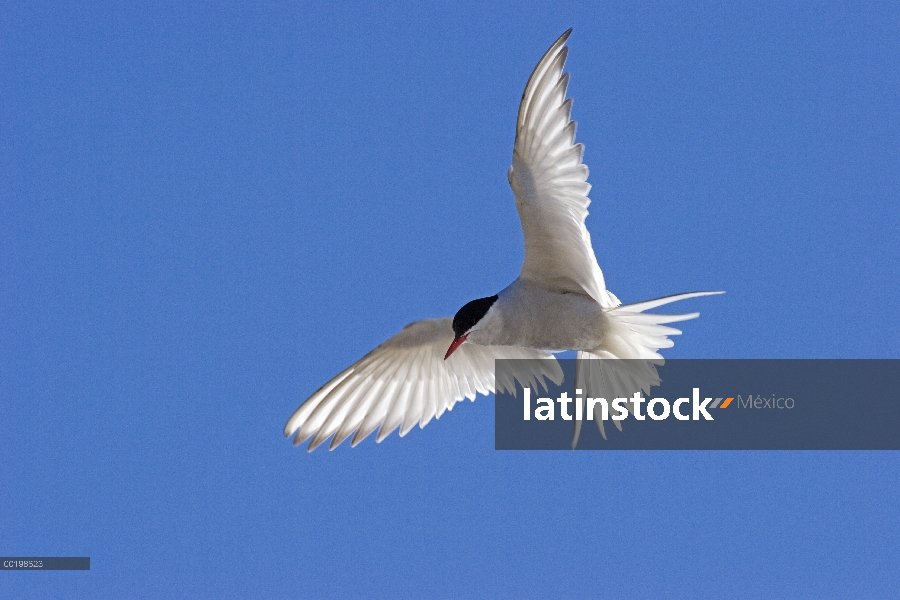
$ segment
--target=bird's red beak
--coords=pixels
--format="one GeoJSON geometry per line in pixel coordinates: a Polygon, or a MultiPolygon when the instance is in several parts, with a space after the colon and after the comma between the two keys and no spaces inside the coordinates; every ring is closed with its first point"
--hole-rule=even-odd
{"type": "Polygon", "coordinates": [[[467,335],[463,335],[454,339],[447,351],[443,360],[447,360],[450,356],[462,343],[466,341],[467,335]]]}

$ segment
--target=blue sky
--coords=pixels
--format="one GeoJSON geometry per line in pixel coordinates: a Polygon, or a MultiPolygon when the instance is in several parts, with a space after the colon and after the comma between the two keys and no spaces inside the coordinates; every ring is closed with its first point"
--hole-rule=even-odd
{"type": "Polygon", "coordinates": [[[890,598],[900,586],[899,455],[895,452],[494,452],[492,397],[464,403],[424,430],[309,455],[281,437],[287,416],[320,385],[413,319],[453,314],[467,300],[493,294],[516,278],[522,259],[521,232],[507,180],[518,100],[531,70],[547,47],[570,26],[571,95],[593,187],[588,227],[609,287],[626,303],[696,289],[725,289],[727,295],[684,302],[702,316],[688,324],[666,357],[897,358],[900,233],[900,11],[895,3],[754,3],[666,4],[596,3],[272,5],[3,2],[0,17],[0,555],[91,556],[91,572],[1,573],[3,595],[25,598],[213,597],[710,598],[890,598]]]}

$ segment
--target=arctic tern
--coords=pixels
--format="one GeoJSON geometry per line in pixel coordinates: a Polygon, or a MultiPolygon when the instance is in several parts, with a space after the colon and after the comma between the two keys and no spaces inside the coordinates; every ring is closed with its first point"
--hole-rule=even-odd
{"type": "MultiPolygon", "coordinates": [[[[638,359],[647,365],[611,373],[607,361],[589,361],[598,365],[575,374],[580,386],[593,379],[606,386],[612,396],[660,384],[654,365],[663,363],[656,350],[674,345],[668,337],[682,332],[664,324],[696,318],[699,314],[649,314],[644,311],[680,300],[723,292],[685,293],[624,306],[606,287],[585,223],[589,202],[588,167],[582,163],[583,145],[574,143],[576,123],[570,119],[571,99],[565,98],[569,75],[563,73],[570,28],[549,48],[529,78],[519,108],[512,164],[508,172],[524,234],[525,256],[520,276],[496,295],[467,302],[453,317],[415,321],[327,383],[297,409],[286,424],[284,432],[297,446],[310,438],[310,452],[332,436],[331,450],[353,434],[353,447],[379,427],[378,443],[399,427],[402,437],[417,423],[421,428],[464,398],[474,400],[477,393],[487,395],[497,389],[515,391],[515,381],[495,381],[494,359],[529,359],[526,373],[514,377],[524,385],[547,377],[559,382],[562,372],[552,353],[575,350],[579,359],[638,359]]],[[[577,442],[581,422],[576,420],[573,448],[577,442]]],[[[603,422],[596,421],[604,438],[603,422]]]]}

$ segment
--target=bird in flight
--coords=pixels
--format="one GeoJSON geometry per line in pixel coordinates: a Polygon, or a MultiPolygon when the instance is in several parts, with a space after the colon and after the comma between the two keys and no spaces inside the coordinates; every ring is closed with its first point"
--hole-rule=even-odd
{"type": "MultiPolygon", "coordinates": [[[[545,53],[528,80],[519,108],[512,162],[508,175],[524,233],[525,260],[518,278],[496,295],[469,301],[452,317],[413,322],[321,387],[292,414],[283,431],[296,446],[310,439],[310,452],[331,437],[330,450],[352,435],[353,447],[376,430],[378,443],[399,427],[401,438],[417,423],[421,428],[460,401],[500,390],[516,391],[512,376],[495,382],[495,359],[525,359],[514,377],[521,385],[561,381],[561,369],[552,354],[575,349],[578,359],[623,359],[631,368],[610,370],[610,361],[586,361],[598,365],[576,371],[576,379],[583,387],[595,380],[612,395],[660,384],[654,365],[663,363],[657,350],[674,345],[668,337],[682,332],[664,324],[696,318],[699,314],[653,314],[644,312],[671,302],[723,292],[690,292],[624,306],[607,288],[585,224],[589,202],[588,167],[582,163],[583,145],[574,143],[576,123],[570,119],[571,99],[565,98],[569,75],[563,72],[570,28],[545,53]]],[[[573,447],[577,443],[581,422],[576,420],[573,447]]],[[[603,435],[603,421],[597,421],[603,435]]]]}

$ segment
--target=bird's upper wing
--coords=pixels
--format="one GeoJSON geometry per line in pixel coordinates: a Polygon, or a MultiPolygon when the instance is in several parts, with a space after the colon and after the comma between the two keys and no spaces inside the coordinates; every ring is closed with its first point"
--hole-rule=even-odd
{"type": "Polygon", "coordinates": [[[605,308],[617,307],[619,300],[606,290],[603,275],[597,263],[585,222],[590,201],[587,196],[591,186],[587,183],[588,167],[582,163],[583,145],[574,143],[576,123],[570,120],[571,99],[565,98],[569,75],[562,72],[567,53],[565,44],[571,29],[555,42],[537,65],[526,86],[519,109],[512,165],[508,174],[523,228],[525,251],[524,262],[520,276],[552,288],[588,294],[605,308]]]}
{"type": "MultiPolygon", "coordinates": [[[[525,348],[464,344],[446,361],[443,357],[454,336],[450,317],[413,322],[323,386],[296,410],[285,426],[285,437],[295,436],[293,444],[298,445],[312,436],[309,446],[310,452],[334,434],[329,448],[335,448],[355,431],[352,442],[354,446],[379,427],[378,443],[399,426],[402,437],[416,424],[423,428],[432,418],[438,418],[465,397],[474,400],[477,392],[486,395],[495,390],[494,359],[532,359],[515,362],[515,377],[522,385],[536,388],[538,382],[546,388],[545,376],[560,384],[563,371],[549,352],[525,348]]],[[[515,391],[515,381],[508,380],[495,383],[502,390],[515,391]]]]}

